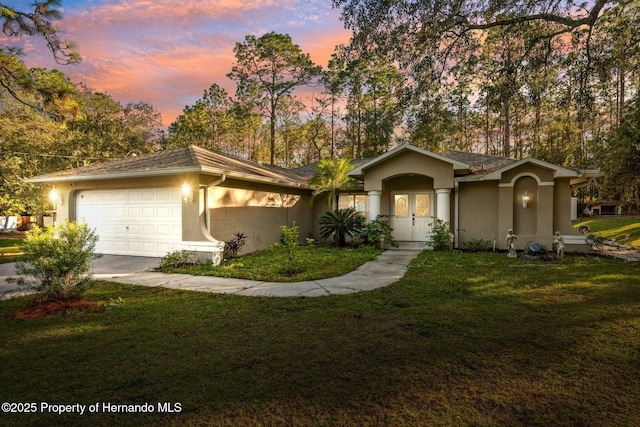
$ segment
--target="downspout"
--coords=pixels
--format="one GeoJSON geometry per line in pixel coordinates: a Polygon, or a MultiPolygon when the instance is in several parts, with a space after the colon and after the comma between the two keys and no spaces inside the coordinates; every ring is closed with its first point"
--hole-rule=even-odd
{"type": "Polygon", "coordinates": [[[212,182],[206,185],[205,202],[205,226],[210,236],[211,232],[211,216],[210,209],[208,204],[209,196],[209,191],[211,187],[214,187],[219,185],[226,181],[226,174],[223,173],[218,180],[212,182]]]}
{"type": "Polygon", "coordinates": [[[459,183],[456,179],[454,182],[454,248],[458,249],[459,245],[459,183]]]}

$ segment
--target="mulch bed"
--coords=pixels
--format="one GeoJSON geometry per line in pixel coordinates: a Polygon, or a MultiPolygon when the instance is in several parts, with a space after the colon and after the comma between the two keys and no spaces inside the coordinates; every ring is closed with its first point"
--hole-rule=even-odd
{"type": "Polygon", "coordinates": [[[103,307],[97,302],[81,298],[72,298],[70,299],[56,299],[41,301],[37,301],[22,309],[15,313],[15,317],[19,319],[27,319],[42,318],[51,315],[69,312],[70,311],[82,311],[86,310],[93,311],[98,311],[103,307]]]}

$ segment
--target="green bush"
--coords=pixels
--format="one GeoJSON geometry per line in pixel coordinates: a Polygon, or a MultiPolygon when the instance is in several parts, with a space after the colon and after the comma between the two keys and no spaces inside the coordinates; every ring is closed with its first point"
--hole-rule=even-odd
{"type": "Polygon", "coordinates": [[[432,228],[432,232],[428,238],[427,245],[431,247],[435,251],[447,251],[451,250],[451,239],[450,237],[451,231],[449,227],[449,223],[439,219],[437,219],[435,224],[432,228]]]}
{"type": "Polygon", "coordinates": [[[281,272],[289,276],[295,275],[304,271],[297,261],[297,254],[299,247],[299,227],[294,222],[291,228],[285,225],[281,226],[281,234],[280,245],[287,254],[287,261],[281,269],[281,272]]]}
{"type": "Polygon", "coordinates": [[[192,252],[185,250],[177,250],[168,253],[160,259],[159,268],[162,271],[168,269],[179,268],[194,264],[193,256],[192,252]]]}
{"type": "Polygon", "coordinates": [[[480,252],[492,250],[491,249],[493,245],[492,241],[485,240],[481,238],[479,239],[471,239],[463,243],[470,251],[475,252],[480,252]]]}
{"type": "Polygon", "coordinates": [[[22,277],[15,280],[20,286],[35,290],[47,299],[68,299],[81,294],[82,289],[81,285],[89,279],[88,273],[92,259],[100,257],[93,252],[99,238],[87,224],[75,222],[65,222],[54,227],[50,226],[45,228],[36,226],[26,233],[26,238],[22,246],[24,253],[22,261],[18,262],[16,270],[22,277]],[[29,279],[23,276],[32,276],[35,280],[29,279]]]}
{"type": "Polygon", "coordinates": [[[235,233],[234,237],[228,241],[225,242],[225,250],[229,257],[230,258],[236,258],[240,249],[246,244],[246,240],[248,236],[247,236],[242,233],[235,233]]]}
{"type": "Polygon", "coordinates": [[[368,222],[364,226],[360,236],[366,244],[377,246],[381,240],[392,245],[394,247],[399,247],[398,243],[393,238],[391,234],[393,229],[389,224],[389,219],[388,215],[378,215],[376,219],[368,222]]]}
{"type": "Polygon", "coordinates": [[[335,211],[328,211],[324,213],[319,217],[318,222],[320,226],[320,237],[325,240],[331,237],[343,248],[346,244],[346,238],[349,237],[359,236],[362,232],[364,227],[364,219],[357,211],[352,208],[348,208],[335,211]]]}

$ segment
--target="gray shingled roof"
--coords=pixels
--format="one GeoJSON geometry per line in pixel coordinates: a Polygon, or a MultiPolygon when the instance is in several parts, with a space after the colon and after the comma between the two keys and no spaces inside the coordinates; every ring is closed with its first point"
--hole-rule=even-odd
{"type": "MultiPolygon", "coordinates": [[[[319,172],[318,162],[298,167],[290,170],[294,173],[307,179],[309,179],[319,172]]],[[[357,167],[373,159],[371,158],[365,158],[363,159],[355,159],[350,162],[353,167],[357,167]]]]}
{"type": "Polygon", "coordinates": [[[489,173],[517,162],[517,160],[513,159],[488,155],[451,150],[447,150],[439,154],[444,156],[467,164],[471,166],[473,174],[483,173],[489,173]]]}
{"type": "Polygon", "coordinates": [[[224,154],[199,147],[190,145],[178,148],[160,151],[148,154],[105,162],[96,163],[88,166],[51,173],[30,178],[26,182],[48,182],[78,180],[110,179],[124,177],[132,177],[155,176],[188,173],[204,173],[214,175],[224,174],[231,178],[276,184],[294,187],[307,187],[306,179],[288,170],[224,154]]]}

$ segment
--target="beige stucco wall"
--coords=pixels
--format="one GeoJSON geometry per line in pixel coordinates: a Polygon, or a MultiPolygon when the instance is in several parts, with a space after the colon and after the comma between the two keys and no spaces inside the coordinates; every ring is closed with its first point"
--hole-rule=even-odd
{"type": "Polygon", "coordinates": [[[509,183],[514,181],[519,175],[526,174],[534,175],[538,177],[542,182],[553,182],[554,178],[554,171],[535,164],[527,163],[524,164],[506,171],[503,173],[500,182],[503,183],[509,183]]]}
{"type": "MultiPolygon", "coordinates": [[[[241,232],[249,236],[243,252],[250,252],[266,248],[280,239],[280,225],[292,225],[294,221],[300,226],[301,241],[310,234],[315,233],[313,211],[310,207],[310,191],[306,190],[288,189],[281,187],[227,180],[219,187],[209,185],[218,181],[221,177],[195,174],[185,174],[172,176],[127,179],[84,181],[69,183],[57,183],[56,188],[63,199],[56,212],[56,221],[75,220],[75,195],[78,191],[115,189],[173,187],[180,189],[185,182],[194,189],[194,201],[182,203],[182,240],[186,242],[206,242],[215,239],[224,241],[232,238],[235,232],[241,232]],[[210,233],[206,226],[206,219],[210,219],[210,233]],[[206,211],[206,199],[210,210],[209,218],[206,211]],[[241,187],[236,189],[231,186],[241,187]]],[[[52,186],[47,186],[43,189],[48,192],[52,186]]]]}
{"type": "Polygon", "coordinates": [[[571,197],[570,178],[564,178],[562,179],[556,179],[554,189],[554,207],[553,228],[554,232],[557,231],[564,235],[582,235],[573,226],[571,219],[571,197]]]}
{"type": "Polygon", "coordinates": [[[433,177],[433,186],[436,188],[454,188],[454,182],[453,178],[454,174],[453,167],[450,163],[408,151],[392,157],[383,162],[366,169],[365,191],[383,191],[383,181],[391,177],[412,174],[433,177]]]}
{"type": "Polygon", "coordinates": [[[537,165],[525,164],[505,172],[499,181],[477,182],[460,182],[459,187],[459,246],[465,248],[464,242],[471,239],[481,239],[489,240],[496,237],[496,248],[506,249],[505,238],[509,229],[513,229],[517,237],[515,244],[516,249],[523,249],[528,240],[539,242],[551,249],[553,244],[553,234],[556,230],[565,235],[577,235],[570,222],[571,193],[569,179],[554,179],[554,171],[537,165]],[[525,189],[530,197],[526,209],[522,205],[522,198],[525,189]]]}
{"type": "Polygon", "coordinates": [[[228,241],[238,232],[247,235],[247,242],[241,253],[248,253],[264,249],[279,241],[281,233],[281,225],[293,226],[294,221],[299,227],[300,242],[304,242],[305,237],[313,236],[315,231],[315,220],[310,203],[310,191],[289,189],[257,184],[229,181],[209,189],[210,228],[212,236],[219,240],[228,241]]]}
{"type": "Polygon", "coordinates": [[[491,241],[496,240],[497,247],[500,247],[502,236],[498,234],[498,186],[496,181],[485,181],[487,182],[460,183],[458,187],[459,219],[458,229],[459,243],[459,247],[466,248],[465,242],[471,240],[476,240],[483,239],[487,241],[491,241]]]}

